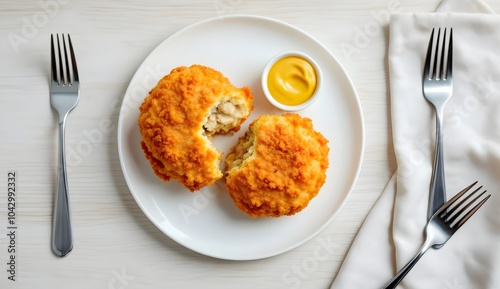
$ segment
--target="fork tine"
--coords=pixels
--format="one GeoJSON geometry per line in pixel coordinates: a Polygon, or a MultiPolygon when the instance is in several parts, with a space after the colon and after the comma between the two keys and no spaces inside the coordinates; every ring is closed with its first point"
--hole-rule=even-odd
{"type": "Polygon", "coordinates": [[[479,182],[476,181],[475,182],[468,186],[458,193],[443,205],[436,214],[439,214],[441,217],[445,215],[449,207],[451,207],[455,202],[458,199],[462,196],[468,191],[475,185],[479,182]]]}
{"type": "MultiPolygon", "coordinates": [[[[62,51],[60,42],[60,38],[58,34],[56,34],[57,44],[58,51],[59,69],[58,73],[59,77],[59,84],[64,85],[66,84],[66,76],[64,72],[64,64],[62,55],[62,51]]],[[[64,37],[64,35],[61,36],[64,37]]]]}
{"type": "Polygon", "coordinates": [[[65,39],[64,34],[62,34],[62,39],[64,55],[65,73],[65,84],[68,85],[71,83],[72,83],[71,78],[71,76],[69,66],[68,56],[68,52],[65,39]]]}
{"type": "Polygon", "coordinates": [[[454,230],[458,230],[484,203],[488,200],[491,195],[488,195],[482,199],[478,204],[477,202],[487,191],[485,190],[477,195],[476,197],[469,201],[468,200],[477,194],[482,188],[482,186],[477,188],[463,199],[459,201],[458,200],[474,186],[478,183],[476,181],[464,189],[452,198],[440,209],[439,214],[442,219],[454,230]],[[471,210],[469,207],[476,203],[477,203],[471,210]]]}
{"type": "Polygon", "coordinates": [[[432,48],[434,33],[435,29],[433,27],[431,34],[428,46],[424,68],[424,79],[429,79],[433,77],[434,76],[429,76],[430,73],[432,48]]]}
{"type": "Polygon", "coordinates": [[[79,80],[79,78],[77,66],[76,59],[70,36],[68,33],[68,41],[70,53],[71,59],[73,76],[73,80],[74,82],[78,82],[79,80]]]}
{"type": "MultiPolygon", "coordinates": [[[[436,40],[435,50],[434,55],[433,72],[431,77],[432,79],[436,77],[436,78],[439,77],[438,71],[438,62],[439,58],[438,57],[440,53],[439,52],[439,47],[441,31],[441,28],[438,28],[436,40]]],[[[439,71],[440,74],[442,72],[440,71],[439,71]]]]}
{"type": "Polygon", "coordinates": [[[52,34],[51,35],[51,73],[52,81],[58,83],[57,66],[56,62],[56,58],[54,44],[54,38],[52,34]]]}
{"type": "Polygon", "coordinates": [[[440,66],[439,72],[440,74],[439,78],[442,79],[446,79],[445,63],[445,59],[446,43],[447,30],[448,29],[444,28],[442,40],[441,55],[439,66],[440,66]]]}
{"type": "Polygon", "coordinates": [[[453,60],[452,62],[453,56],[453,32],[452,28],[450,28],[449,45],[448,51],[447,68],[446,79],[449,79],[447,78],[452,77],[452,66],[453,60]]]}
{"type": "MultiPolygon", "coordinates": [[[[451,205],[450,203],[450,208],[446,211],[451,214],[452,213],[468,200],[471,196],[478,192],[482,187],[481,185],[480,187],[476,189],[471,193],[460,201],[458,201],[458,197],[451,205]]],[[[477,182],[473,183],[476,184],[477,182]]],[[[462,193],[461,197],[463,195],[462,193]]]]}
{"type": "Polygon", "coordinates": [[[439,45],[441,38],[441,28],[438,28],[438,34],[436,38],[436,47],[434,47],[435,51],[434,52],[434,64],[433,62],[434,71],[432,74],[433,78],[439,78],[443,70],[441,66],[443,58],[439,59],[440,54],[439,51],[439,45]],[[441,63],[438,61],[441,60],[441,63]]]}
{"type": "Polygon", "coordinates": [[[454,204],[452,209],[448,210],[448,214],[446,221],[450,222],[451,224],[455,222],[467,209],[483,195],[486,193],[486,190],[481,193],[472,200],[470,202],[469,199],[471,198],[478,192],[482,189],[482,185],[480,187],[476,189],[471,193],[464,198],[459,202],[457,200],[457,204],[454,204]]]}
{"type": "MultiPolygon", "coordinates": [[[[457,230],[475,213],[491,196],[491,194],[489,194],[480,202],[469,211],[455,226],[456,231],[457,230]]],[[[482,195],[487,192],[485,190],[480,196],[482,196],[482,195]]],[[[479,195],[478,197],[479,199],[479,195]]]]}

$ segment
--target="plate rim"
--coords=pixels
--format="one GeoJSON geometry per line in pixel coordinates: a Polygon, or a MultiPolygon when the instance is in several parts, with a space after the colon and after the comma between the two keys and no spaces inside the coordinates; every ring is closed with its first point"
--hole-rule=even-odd
{"type": "Polygon", "coordinates": [[[257,260],[271,257],[279,255],[294,249],[304,244],[316,236],[321,232],[334,220],[344,207],[350,197],[359,177],[364,158],[365,146],[365,129],[364,116],[360,99],[357,91],[351,78],[345,68],[334,54],[322,43],[310,34],[299,28],[286,22],[273,18],[259,15],[249,14],[231,14],[219,16],[211,17],[194,22],[178,30],[163,40],[152,49],[137,68],[129,81],[120,106],[117,129],[117,140],[118,152],[121,170],[129,191],[136,203],[152,224],[168,237],[182,246],[202,255],[224,260],[243,261],[257,260]],[[139,73],[144,67],[156,49],[179,35],[181,35],[187,31],[211,22],[219,21],[225,19],[249,19],[270,22],[287,27],[307,36],[325,51],[335,62],[345,77],[350,90],[355,98],[356,108],[359,112],[358,118],[359,124],[359,150],[357,153],[359,157],[353,177],[352,181],[346,193],[344,198],[334,213],[330,216],[328,220],[315,231],[300,241],[285,247],[280,250],[276,250],[269,254],[247,258],[229,257],[204,251],[187,244],[163,228],[158,223],[148,211],[142,201],[138,199],[138,195],[131,189],[132,184],[127,173],[123,158],[124,152],[121,143],[123,127],[123,119],[124,115],[123,110],[131,84],[139,73]]]}

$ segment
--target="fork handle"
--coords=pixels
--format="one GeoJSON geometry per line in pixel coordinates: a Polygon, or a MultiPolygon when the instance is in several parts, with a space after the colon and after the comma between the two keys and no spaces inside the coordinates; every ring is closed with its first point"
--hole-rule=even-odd
{"type": "Polygon", "coordinates": [[[401,269],[389,282],[384,285],[383,289],[393,289],[397,287],[398,285],[404,278],[420,259],[428,249],[429,248],[427,244],[425,244],[419,252],[401,269]]]}
{"type": "Polygon", "coordinates": [[[434,165],[432,178],[431,183],[429,203],[428,212],[428,219],[430,219],[437,210],[445,203],[446,199],[445,177],[444,164],[443,139],[442,141],[442,109],[436,109],[436,143],[434,165]]]}
{"type": "Polygon", "coordinates": [[[64,129],[65,128],[64,121],[59,122],[59,140],[58,155],[57,186],[54,209],[54,214],[52,236],[52,248],[55,254],[62,257],[68,254],[73,249],[73,242],[68,191],[65,152],[64,129]]]}

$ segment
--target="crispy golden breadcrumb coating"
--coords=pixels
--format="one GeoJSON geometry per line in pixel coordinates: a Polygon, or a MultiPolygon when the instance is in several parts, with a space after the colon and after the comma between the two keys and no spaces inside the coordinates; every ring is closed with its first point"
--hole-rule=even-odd
{"type": "Polygon", "coordinates": [[[158,83],[150,92],[141,106],[138,123],[143,140],[141,146],[156,175],[165,181],[175,179],[192,191],[198,190],[204,186],[210,185],[223,176],[219,168],[221,155],[208,139],[213,135],[230,133],[239,130],[241,123],[246,120],[252,110],[253,95],[248,87],[238,88],[232,85],[229,80],[218,71],[211,68],[199,65],[193,65],[189,67],[179,67],[174,69],[162,79],[158,83]]]}
{"type": "Polygon", "coordinates": [[[328,142],[321,134],[313,129],[312,121],[308,118],[304,118],[296,114],[289,113],[280,116],[274,115],[264,115],[251,123],[247,132],[232,149],[226,159],[226,177],[227,189],[238,208],[252,217],[277,217],[285,215],[292,215],[304,209],[312,198],[316,196],[326,180],[326,173],[329,163],[328,155],[329,151],[328,142]]]}

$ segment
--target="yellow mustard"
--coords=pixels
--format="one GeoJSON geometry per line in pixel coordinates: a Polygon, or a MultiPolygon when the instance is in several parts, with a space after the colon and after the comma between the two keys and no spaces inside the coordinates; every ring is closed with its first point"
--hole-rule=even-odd
{"type": "Polygon", "coordinates": [[[270,93],[275,100],[285,105],[298,105],[304,103],[312,96],[316,89],[317,83],[317,76],[314,67],[306,60],[300,57],[294,56],[290,56],[279,60],[270,69],[267,79],[268,88],[270,93]]]}

